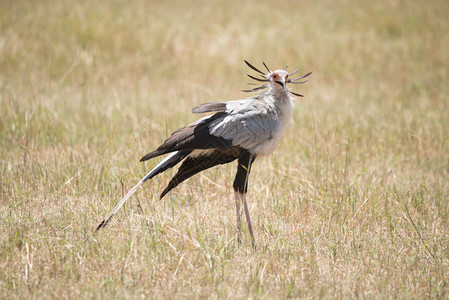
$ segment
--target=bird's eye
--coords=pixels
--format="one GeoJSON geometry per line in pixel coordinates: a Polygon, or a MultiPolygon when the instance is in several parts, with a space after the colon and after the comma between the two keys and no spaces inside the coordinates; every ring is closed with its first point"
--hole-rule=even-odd
{"type": "Polygon", "coordinates": [[[273,78],[276,79],[277,78],[277,74],[273,74],[273,78]]]}

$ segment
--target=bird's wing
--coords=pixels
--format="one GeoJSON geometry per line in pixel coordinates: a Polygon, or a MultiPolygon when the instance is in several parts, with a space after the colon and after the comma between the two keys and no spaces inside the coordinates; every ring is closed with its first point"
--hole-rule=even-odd
{"type": "Polygon", "coordinates": [[[204,104],[193,111],[200,112],[207,112],[217,110],[222,110],[214,114],[203,118],[191,124],[176,131],[160,146],[155,150],[142,157],[141,162],[164,154],[176,151],[185,150],[218,148],[223,149],[239,146],[250,151],[256,147],[264,143],[269,143],[274,137],[278,137],[282,126],[281,122],[273,112],[265,107],[263,102],[255,98],[244,99],[220,103],[212,103],[204,104]]]}
{"type": "Polygon", "coordinates": [[[211,135],[231,141],[233,146],[239,146],[245,149],[251,150],[264,143],[268,143],[274,138],[279,136],[282,129],[282,123],[275,113],[265,107],[261,101],[249,101],[245,102],[241,101],[232,103],[232,108],[227,110],[225,115],[210,122],[209,126],[209,131],[211,135]]]}
{"type": "Polygon", "coordinates": [[[225,164],[231,162],[239,157],[240,153],[245,150],[239,147],[233,147],[231,148],[223,149],[215,148],[217,149],[197,150],[193,151],[183,162],[176,174],[171,180],[160,196],[161,199],[171,190],[183,181],[200,172],[220,164],[225,164]]]}
{"type": "Polygon", "coordinates": [[[201,119],[172,133],[172,135],[164,141],[164,143],[155,150],[142,157],[140,161],[144,161],[149,159],[175,151],[200,149],[223,148],[229,148],[234,146],[231,141],[220,137],[211,135],[209,131],[209,124],[215,120],[220,119],[226,116],[226,112],[220,112],[201,119]]]}

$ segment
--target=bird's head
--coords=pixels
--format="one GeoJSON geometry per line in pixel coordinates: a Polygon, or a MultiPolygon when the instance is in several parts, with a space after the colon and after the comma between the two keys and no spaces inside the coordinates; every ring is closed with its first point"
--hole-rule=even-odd
{"type": "Polygon", "coordinates": [[[288,65],[283,69],[272,71],[268,68],[266,64],[263,62],[264,67],[267,69],[268,73],[264,73],[255,67],[245,60],[245,63],[252,69],[260,74],[263,79],[254,77],[254,76],[247,74],[250,78],[260,82],[267,82],[263,85],[249,90],[242,90],[245,92],[251,92],[267,88],[270,86],[277,89],[281,89],[288,93],[298,97],[302,97],[303,95],[290,91],[287,87],[287,83],[297,84],[301,84],[306,82],[308,80],[298,81],[307,77],[313,72],[310,72],[304,75],[294,79],[290,79],[289,76],[296,74],[300,69],[298,69],[293,72],[289,74],[287,70],[288,65]]]}
{"type": "Polygon", "coordinates": [[[287,83],[289,74],[288,73],[286,70],[277,70],[264,75],[267,77],[264,77],[270,81],[270,82],[276,84],[274,85],[283,89],[287,89],[286,84],[287,83]]]}

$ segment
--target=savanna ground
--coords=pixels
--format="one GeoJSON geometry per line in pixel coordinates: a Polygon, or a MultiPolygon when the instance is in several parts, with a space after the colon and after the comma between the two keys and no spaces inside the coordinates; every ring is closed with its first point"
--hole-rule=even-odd
{"type": "Polygon", "coordinates": [[[334,298],[449,298],[449,141],[449,1],[175,1],[5,1],[0,1],[0,298],[334,298]],[[198,118],[189,109],[203,102],[238,99],[249,96],[239,90],[248,88],[244,58],[260,67],[263,60],[272,68],[291,67],[314,72],[307,84],[292,87],[306,97],[297,101],[292,122],[273,156],[256,160],[250,179],[249,204],[258,247],[253,251],[245,224],[242,245],[238,244],[232,184],[236,163],[210,170],[186,182],[160,202],[157,197],[175,170],[154,178],[135,194],[105,230],[94,235],[94,228],[127,190],[160,160],[138,163],[139,158],[160,144],[172,131],[198,118]]]}

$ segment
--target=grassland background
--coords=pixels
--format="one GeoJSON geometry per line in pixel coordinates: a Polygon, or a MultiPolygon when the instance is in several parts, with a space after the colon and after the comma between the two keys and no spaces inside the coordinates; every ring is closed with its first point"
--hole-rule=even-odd
{"type": "Polygon", "coordinates": [[[0,298],[180,298],[348,298],[447,298],[449,289],[449,142],[449,1],[53,1],[0,1],[0,8],[0,298]],[[248,196],[258,248],[253,252],[246,231],[242,245],[237,245],[232,183],[236,165],[222,166],[187,181],[162,201],[157,197],[174,171],[161,175],[140,189],[106,230],[94,236],[93,229],[126,190],[133,186],[158,160],[140,164],[138,159],[163,141],[175,129],[195,119],[190,107],[209,101],[239,99],[249,95],[239,91],[248,87],[244,58],[260,66],[263,59],[272,69],[287,65],[314,72],[307,84],[293,88],[306,96],[297,102],[292,122],[274,155],[255,162],[248,196]],[[405,204],[429,250],[425,248],[406,215],[405,204]]]}

